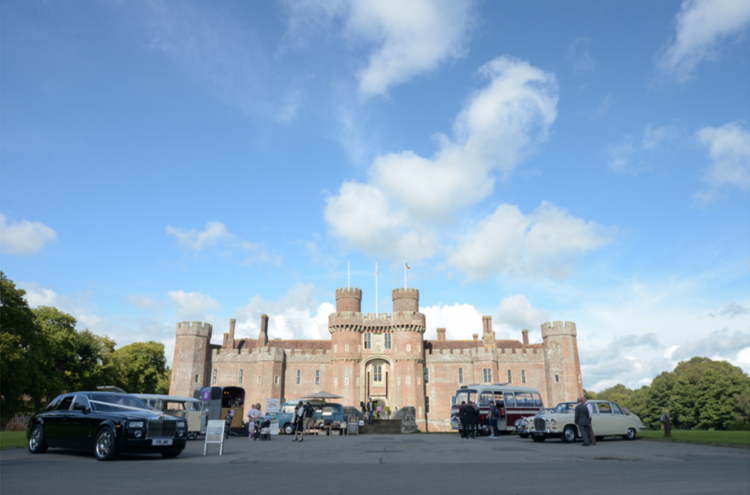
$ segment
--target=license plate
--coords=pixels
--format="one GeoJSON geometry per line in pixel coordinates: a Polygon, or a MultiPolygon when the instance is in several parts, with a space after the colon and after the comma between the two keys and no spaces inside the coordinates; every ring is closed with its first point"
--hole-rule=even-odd
{"type": "Polygon", "coordinates": [[[174,443],[172,439],[153,439],[152,442],[152,446],[170,446],[174,443]]]}

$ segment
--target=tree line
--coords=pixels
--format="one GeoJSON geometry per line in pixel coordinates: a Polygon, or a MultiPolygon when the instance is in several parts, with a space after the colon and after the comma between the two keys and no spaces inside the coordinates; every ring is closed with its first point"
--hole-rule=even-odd
{"type": "Polygon", "coordinates": [[[587,398],[607,400],[618,403],[640,417],[644,424],[650,428],[658,430],[661,426],[660,418],[664,413],[668,414],[675,429],[686,429],[745,430],[750,429],[750,377],[740,368],[725,361],[716,361],[702,357],[694,357],[687,361],[681,361],[672,372],[663,372],[654,379],[650,385],[633,390],[619,384],[597,393],[584,391],[587,398]]]}
{"type": "Polygon", "coordinates": [[[96,386],[113,385],[133,393],[168,393],[170,372],[166,365],[163,344],[151,341],[134,343],[116,349],[115,341],[106,336],[98,336],[87,329],[76,330],[76,318],[53,307],[43,306],[31,309],[24,297],[26,292],[19,288],[0,271],[0,390],[2,394],[2,419],[28,409],[39,409],[45,401],[67,391],[96,390],[96,386]]]}

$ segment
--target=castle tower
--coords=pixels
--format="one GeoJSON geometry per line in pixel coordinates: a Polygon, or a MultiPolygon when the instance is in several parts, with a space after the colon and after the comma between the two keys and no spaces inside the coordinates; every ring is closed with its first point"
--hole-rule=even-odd
{"type": "Polygon", "coordinates": [[[542,324],[541,329],[544,346],[544,354],[547,389],[547,405],[551,407],[562,401],[573,401],[577,398],[583,396],[579,358],[578,353],[576,324],[569,322],[554,321],[556,322],[542,324]]]}
{"type": "Polygon", "coordinates": [[[343,397],[342,403],[349,404],[359,404],[364,386],[361,382],[362,348],[363,331],[361,321],[362,316],[361,309],[362,289],[353,288],[340,288],[336,290],[336,314],[329,317],[329,330],[331,334],[332,360],[332,392],[343,397]],[[330,321],[339,322],[332,325],[330,321]]]}
{"type": "Polygon", "coordinates": [[[207,386],[209,382],[210,350],[210,343],[212,332],[212,327],[209,323],[193,322],[192,326],[189,322],[182,322],[177,324],[176,333],[176,338],[169,395],[192,397],[195,389],[200,387],[207,386]]]}
{"type": "Polygon", "coordinates": [[[361,312],[361,307],[362,291],[358,288],[340,288],[336,290],[336,309],[337,313],[346,312],[348,311],[357,313],[361,312]]]}
{"type": "Polygon", "coordinates": [[[425,385],[423,381],[425,363],[424,352],[424,334],[426,327],[425,315],[419,312],[419,290],[412,288],[407,289],[394,289],[392,293],[393,302],[392,326],[394,350],[394,375],[397,381],[395,402],[396,407],[415,406],[417,413],[417,424],[424,432],[426,423],[425,404],[425,385]]]}

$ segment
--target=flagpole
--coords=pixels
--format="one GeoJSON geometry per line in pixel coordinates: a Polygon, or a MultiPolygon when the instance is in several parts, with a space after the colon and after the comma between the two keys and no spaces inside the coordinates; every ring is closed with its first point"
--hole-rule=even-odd
{"type": "Polygon", "coordinates": [[[348,259],[347,261],[347,275],[348,281],[347,279],[348,285],[347,283],[347,288],[350,289],[350,263],[348,259]]]}
{"type": "Polygon", "coordinates": [[[406,262],[404,259],[404,289],[408,288],[407,287],[407,273],[406,262]]]}
{"type": "Polygon", "coordinates": [[[375,296],[375,312],[377,318],[378,312],[378,270],[377,261],[376,263],[376,267],[375,296]]]}

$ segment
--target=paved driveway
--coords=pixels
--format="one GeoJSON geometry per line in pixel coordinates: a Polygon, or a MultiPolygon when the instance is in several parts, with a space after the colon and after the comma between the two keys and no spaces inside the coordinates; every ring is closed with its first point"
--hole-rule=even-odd
{"type": "Polygon", "coordinates": [[[750,492],[750,449],[673,444],[645,441],[604,440],[594,447],[582,448],[580,443],[569,445],[554,441],[537,444],[514,435],[497,439],[462,440],[456,435],[419,435],[328,437],[307,437],[303,443],[293,443],[288,436],[275,437],[271,442],[250,442],[241,437],[227,440],[224,455],[218,457],[218,446],[210,445],[208,456],[203,457],[203,442],[191,442],[178,459],[164,459],[159,456],[135,456],[105,463],[96,461],[91,454],[51,450],[41,455],[32,455],[24,450],[4,450],[0,462],[0,488],[3,494],[50,493],[56,494],[149,493],[246,493],[250,492],[296,494],[303,488],[306,493],[345,494],[360,493],[397,494],[454,494],[468,490],[475,494],[542,493],[546,494],[621,493],[734,493],[746,495],[750,492]]]}

